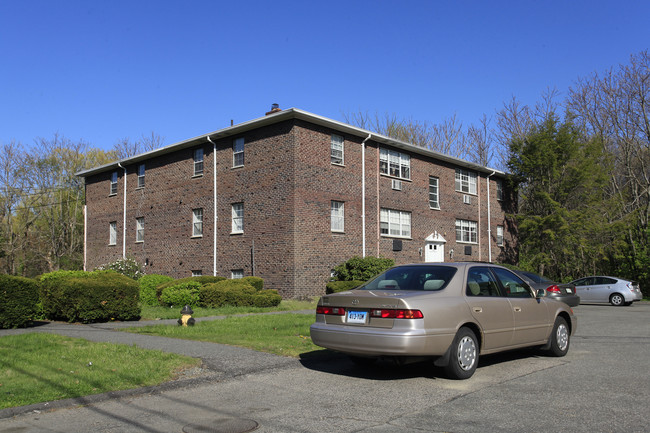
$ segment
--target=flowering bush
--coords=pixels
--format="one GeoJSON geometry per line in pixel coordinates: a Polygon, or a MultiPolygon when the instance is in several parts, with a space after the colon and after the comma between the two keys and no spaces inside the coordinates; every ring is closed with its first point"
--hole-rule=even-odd
{"type": "Polygon", "coordinates": [[[144,275],[144,272],[141,265],[133,258],[127,258],[125,259],[119,259],[113,262],[99,266],[96,270],[113,270],[121,274],[131,278],[137,280],[144,275]]]}

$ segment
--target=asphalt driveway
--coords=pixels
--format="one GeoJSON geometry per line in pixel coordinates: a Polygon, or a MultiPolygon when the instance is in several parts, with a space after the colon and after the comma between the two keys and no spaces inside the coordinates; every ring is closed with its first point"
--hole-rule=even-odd
{"type": "MultiPolygon", "coordinates": [[[[362,432],[424,431],[431,432],[557,432],[561,431],[594,432],[648,432],[646,416],[650,390],[650,303],[644,302],[628,307],[613,307],[606,305],[582,305],[574,309],[578,317],[578,333],[572,338],[569,354],[563,358],[540,356],[536,351],[527,350],[482,357],[476,374],[468,381],[452,381],[444,378],[442,371],[425,364],[402,366],[383,364],[370,368],[356,367],[343,356],[333,354],[315,359],[289,359],[238,348],[136,335],[98,328],[87,330],[94,341],[111,338],[146,347],[165,345],[204,358],[205,370],[192,377],[159,387],[93,397],[81,402],[54,403],[16,410],[15,414],[0,413],[0,432],[190,432],[197,431],[321,432],[325,431],[362,432]]],[[[82,327],[77,327],[75,336],[83,336],[82,327]]],[[[65,333],[63,329],[44,331],[65,333]]]]}

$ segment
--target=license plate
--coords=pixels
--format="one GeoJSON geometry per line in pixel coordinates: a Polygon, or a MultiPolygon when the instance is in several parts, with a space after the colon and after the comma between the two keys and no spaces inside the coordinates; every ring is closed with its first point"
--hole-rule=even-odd
{"type": "Polygon", "coordinates": [[[573,293],[572,289],[568,288],[566,290],[567,293],[573,293]]]}
{"type": "Polygon", "coordinates": [[[347,323],[351,323],[364,324],[366,323],[367,312],[359,311],[348,311],[347,316],[347,323]]]}

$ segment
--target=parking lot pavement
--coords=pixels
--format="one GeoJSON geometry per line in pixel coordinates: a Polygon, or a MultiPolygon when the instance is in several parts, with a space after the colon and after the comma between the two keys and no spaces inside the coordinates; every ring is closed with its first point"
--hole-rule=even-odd
{"type": "MultiPolygon", "coordinates": [[[[398,367],[386,363],[367,369],[356,367],[343,356],[333,355],[326,359],[279,362],[258,369],[196,382],[184,387],[153,389],[146,393],[108,399],[82,407],[28,413],[0,420],[0,432],[136,432],[233,431],[286,432],[354,431],[359,432],[418,431],[489,432],[556,431],[599,432],[647,432],[647,402],[650,397],[650,303],[642,302],[629,307],[582,305],[574,309],[578,317],[578,333],[572,338],[569,354],[563,358],[545,357],[532,349],[482,357],[476,374],[468,381],[452,381],[444,378],[441,371],[425,363],[398,367]]],[[[229,363],[245,362],[252,351],[241,350],[240,359],[230,358],[229,363]]]]}

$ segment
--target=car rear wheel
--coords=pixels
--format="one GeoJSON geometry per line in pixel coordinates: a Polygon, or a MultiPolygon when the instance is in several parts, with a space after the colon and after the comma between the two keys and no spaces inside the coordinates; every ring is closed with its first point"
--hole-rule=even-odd
{"type": "Polygon", "coordinates": [[[625,301],[624,297],[620,294],[619,293],[615,293],[611,295],[609,300],[612,305],[615,306],[619,306],[623,305],[625,301]]]}
{"type": "Polygon", "coordinates": [[[568,351],[570,343],[570,332],[567,323],[565,319],[561,317],[557,317],[554,326],[551,337],[550,352],[553,355],[559,357],[565,356],[568,351]]]}
{"type": "Polygon", "coordinates": [[[451,346],[449,363],[445,367],[445,371],[450,378],[455,379],[468,379],[473,375],[477,367],[479,355],[479,348],[476,336],[470,328],[463,327],[458,332],[451,346]]]}

